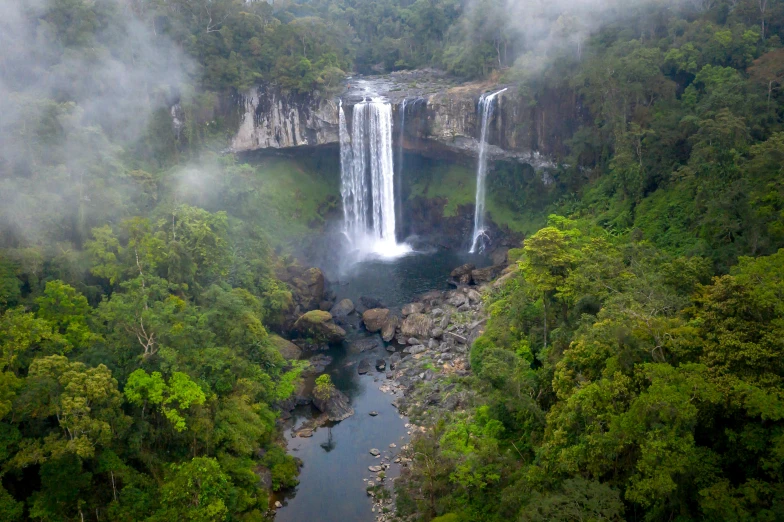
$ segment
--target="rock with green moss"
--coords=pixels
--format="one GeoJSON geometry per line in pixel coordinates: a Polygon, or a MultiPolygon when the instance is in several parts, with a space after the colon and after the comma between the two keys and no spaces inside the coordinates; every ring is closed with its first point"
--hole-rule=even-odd
{"type": "Polygon", "coordinates": [[[311,339],[317,342],[326,342],[332,344],[337,344],[342,342],[346,336],[346,332],[334,323],[332,316],[329,312],[315,310],[306,313],[299,318],[294,325],[294,329],[300,336],[311,339]]]}
{"type": "Polygon", "coordinates": [[[300,358],[302,351],[299,347],[287,340],[275,334],[271,334],[269,338],[272,345],[286,360],[296,360],[300,358]]]}

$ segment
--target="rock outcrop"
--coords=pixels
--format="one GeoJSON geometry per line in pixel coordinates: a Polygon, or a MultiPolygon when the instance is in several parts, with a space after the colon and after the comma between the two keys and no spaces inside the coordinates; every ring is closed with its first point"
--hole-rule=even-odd
{"type": "Polygon", "coordinates": [[[313,396],[313,404],[317,409],[326,414],[330,422],[338,422],[346,419],[354,414],[353,408],[351,408],[348,397],[338,389],[333,388],[326,399],[313,396]]]}
{"type": "Polygon", "coordinates": [[[299,318],[294,325],[294,329],[300,336],[312,339],[318,342],[326,342],[332,344],[337,344],[343,341],[346,336],[346,332],[332,321],[332,315],[328,312],[318,310],[314,310],[306,313],[299,318]]]}
{"type": "Polygon", "coordinates": [[[302,351],[298,346],[283,338],[274,334],[270,334],[270,341],[273,347],[287,360],[296,360],[300,358],[302,351]]]}
{"type": "Polygon", "coordinates": [[[239,128],[231,143],[231,152],[242,152],[263,149],[278,149],[302,146],[313,146],[338,142],[339,138],[338,103],[333,99],[326,99],[317,95],[301,95],[285,94],[275,87],[259,86],[237,97],[237,106],[242,109],[242,113],[239,128]]]}

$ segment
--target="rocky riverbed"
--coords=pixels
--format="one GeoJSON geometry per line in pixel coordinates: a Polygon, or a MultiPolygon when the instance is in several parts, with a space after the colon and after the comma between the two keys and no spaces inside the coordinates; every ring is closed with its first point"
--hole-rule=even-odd
{"type": "MultiPolygon", "coordinates": [[[[423,293],[386,293],[349,298],[346,288],[330,285],[316,269],[289,269],[296,306],[290,318],[292,341],[276,338],[275,343],[286,358],[307,361],[304,382],[295,395],[280,405],[289,452],[302,459],[301,483],[299,489],[277,497],[278,519],[285,522],[329,508],[331,520],[394,520],[395,514],[394,483],[413,463],[409,441],[427,428],[410,421],[406,414],[413,411],[420,420],[422,410],[457,410],[465,404],[466,398],[450,381],[470,374],[469,346],[482,333],[486,322],[483,307],[484,294],[493,290],[495,276],[506,277],[506,249],[500,249],[491,257],[462,265],[452,270],[441,264],[430,290],[423,293]],[[315,399],[312,392],[315,379],[326,372],[335,380],[336,390],[327,401],[315,399]],[[342,502],[330,502],[340,490],[344,496],[342,502]],[[319,311],[307,310],[318,305],[319,311]],[[355,495],[361,492],[364,502],[355,495]]],[[[354,292],[386,288],[372,277],[370,286],[353,279],[354,292]]],[[[419,262],[431,272],[437,259],[424,257],[419,262]]],[[[398,283],[411,284],[409,272],[398,283]]],[[[419,285],[420,292],[429,286],[419,285]]]]}

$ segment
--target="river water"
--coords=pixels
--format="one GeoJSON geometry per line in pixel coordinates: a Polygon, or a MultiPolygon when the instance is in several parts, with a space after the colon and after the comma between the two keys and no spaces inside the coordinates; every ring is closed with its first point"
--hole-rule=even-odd
{"type": "MultiPolygon", "coordinates": [[[[298,487],[280,496],[283,507],[277,511],[275,522],[372,522],[375,518],[363,479],[374,478],[367,466],[380,464],[380,460],[370,455],[369,449],[376,448],[386,455],[393,456],[407,440],[406,421],[391,404],[393,397],[379,390],[386,377],[374,368],[366,375],[358,375],[356,365],[362,359],[388,358],[390,354],[379,340],[377,349],[353,354],[349,346],[352,341],[369,336],[360,328],[349,332],[348,343],[325,352],[334,358],[326,370],[337,387],[349,396],[355,412],[353,416],[330,427],[317,428],[312,438],[292,438],[293,432],[313,414],[310,406],[295,410],[293,426],[285,432],[289,453],[303,460],[298,487]],[[374,418],[368,414],[372,411],[379,413],[374,418]],[[396,443],[395,450],[388,446],[396,443]]],[[[422,293],[435,289],[448,290],[448,275],[453,268],[469,262],[485,267],[488,263],[484,257],[474,255],[440,251],[431,253],[409,255],[393,260],[365,261],[343,271],[333,289],[338,299],[349,298],[358,304],[362,295],[379,299],[387,308],[398,309],[422,293]]],[[[394,463],[387,473],[388,480],[399,475],[399,468],[394,463]]]]}

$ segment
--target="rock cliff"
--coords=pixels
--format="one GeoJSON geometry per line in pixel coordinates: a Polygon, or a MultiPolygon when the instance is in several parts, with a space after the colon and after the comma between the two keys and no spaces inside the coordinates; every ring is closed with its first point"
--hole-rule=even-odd
{"type": "MultiPolygon", "coordinates": [[[[498,85],[491,82],[460,84],[433,71],[411,71],[391,74],[387,76],[347,80],[344,91],[339,95],[328,98],[318,94],[298,95],[286,94],[275,88],[260,86],[236,98],[236,108],[241,113],[239,128],[229,148],[235,152],[338,144],[339,140],[338,103],[342,99],[350,123],[352,107],[367,96],[376,95],[386,97],[393,105],[395,125],[399,125],[405,107],[406,121],[403,143],[405,149],[432,155],[455,153],[476,156],[479,147],[480,119],[478,101],[483,93],[499,89],[498,85]]],[[[548,166],[565,153],[565,142],[575,130],[576,123],[588,117],[572,93],[548,93],[545,98],[533,101],[512,88],[499,96],[488,139],[491,159],[511,159],[530,164],[536,168],[548,166]]],[[[399,130],[395,128],[395,141],[400,138],[399,130]]]]}
{"type": "Polygon", "coordinates": [[[336,100],[309,95],[304,96],[286,94],[275,88],[260,86],[243,95],[237,95],[237,105],[242,111],[239,128],[231,143],[230,150],[234,152],[241,152],[265,149],[279,149],[303,146],[313,146],[338,142],[338,105],[336,100]]]}

